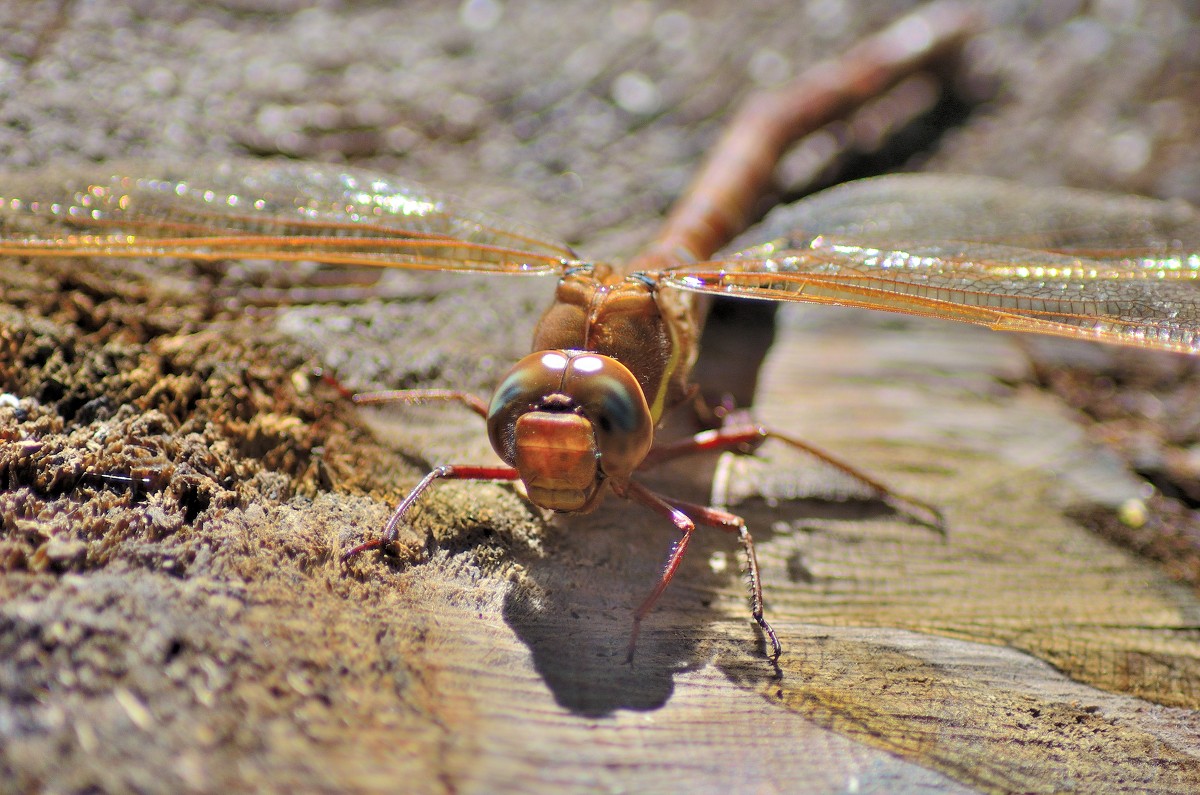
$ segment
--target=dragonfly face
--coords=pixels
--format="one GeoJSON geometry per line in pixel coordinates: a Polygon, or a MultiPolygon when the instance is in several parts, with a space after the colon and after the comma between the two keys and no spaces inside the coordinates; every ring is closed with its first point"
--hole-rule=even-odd
{"type": "Polygon", "coordinates": [[[598,503],[606,479],[625,483],[644,459],[652,446],[654,422],[641,387],[627,368],[611,357],[580,350],[538,351],[524,358],[504,377],[490,404],[487,420],[489,438],[498,455],[518,471],[531,500],[540,507],[563,512],[588,511],[598,503]]]}

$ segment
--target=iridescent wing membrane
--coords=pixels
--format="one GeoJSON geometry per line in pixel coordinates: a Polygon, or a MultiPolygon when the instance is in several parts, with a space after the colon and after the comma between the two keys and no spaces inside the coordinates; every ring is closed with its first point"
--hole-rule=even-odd
{"type": "MultiPolygon", "coordinates": [[[[1200,351],[1200,213],[1188,204],[1059,188],[1035,188],[979,177],[932,175],[896,175],[842,185],[779,209],[717,259],[651,274],[667,287],[756,298],[856,306],[969,322],[999,329],[1037,332],[1194,353],[1200,351]]],[[[231,162],[181,174],[142,166],[58,177],[39,171],[0,179],[0,255],[167,256],[207,260],[228,259],[315,260],[334,264],[525,274],[556,274],[576,263],[570,248],[410,182],[330,165],[231,162]]]]}
{"type": "Polygon", "coordinates": [[[179,173],[169,168],[111,167],[90,175],[81,171],[57,176],[41,171],[0,178],[0,253],[26,255],[173,257],[209,260],[239,259],[314,260],[333,264],[443,270],[524,273],[559,273],[574,256],[568,247],[457,202],[417,184],[357,170],[321,164],[229,162],[179,173]]]}
{"type": "Polygon", "coordinates": [[[1060,188],[1033,188],[981,177],[929,175],[897,175],[845,184],[775,211],[751,236],[735,241],[734,247],[757,244],[719,260],[677,268],[665,274],[661,283],[688,290],[778,300],[855,306],[976,323],[997,329],[1035,332],[1192,353],[1200,353],[1200,213],[1189,204],[1060,188]]]}

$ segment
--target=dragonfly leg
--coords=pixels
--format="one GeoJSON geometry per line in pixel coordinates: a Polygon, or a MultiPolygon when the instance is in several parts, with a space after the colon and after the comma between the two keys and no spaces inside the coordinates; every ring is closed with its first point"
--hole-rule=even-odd
{"type": "Polygon", "coordinates": [[[461,390],[439,389],[408,389],[406,390],[392,390],[352,394],[352,400],[358,405],[377,405],[391,403],[407,403],[414,404],[434,402],[458,402],[485,419],[488,413],[488,404],[478,396],[461,390]]]}
{"type": "Polygon", "coordinates": [[[466,391],[447,389],[420,389],[390,390],[356,393],[341,383],[336,376],[320,367],[313,367],[310,374],[336,390],[341,397],[360,405],[379,405],[391,403],[417,404],[435,402],[458,402],[480,416],[486,419],[489,405],[481,398],[466,391]]]}
{"type": "Polygon", "coordinates": [[[520,479],[517,471],[510,467],[498,466],[444,465],[436,468],[427,474],[409,493],[399,504],[392,513],[380,537],[355,546],[343,554],[341,560],[346,561],[367,550],[386,547],[396,540],[401,522],[422,494],[438,479],[510,481],[520,479]]]}
{"type": "Polygon", "coordinates": [[[747,454],[751,453],[769,439],[778,440],[814,458],[839,471],[870,489],[882,502],[917,523],[943,536],[946,532],[944,515],[937,507],[921,500],[901,494],[849,463],[815,446],[794,437],[774,431],[757,424],[736,424],[698,433],[690,438],[654,448],[643,464],[643,468],[684,456],[711,451],[731,451],[747,454]]]}
{"type": "Polygon", "coordinates": [[[870,488],[885,504],[916,522],[944,537],[946,536],[946,525],[944,515],[940,509],[930,503],[899,493],[851,464],[821,449],[799,439],[764,428],[759,427],[754,429],[768,437],[780,441],[825,463],[870,488]]]}
{"type": "Polygon", "coordinates": [[[752,616],[772,646],[771,661],[777,661],[783,650],[776,634],[764,616],[761,580],[753,540],[744,521],[741,517],[718,508],[685,502],[664,497],[631,480],[622,487],[614,487],[614,492],[620,496],[640,503],[671,520],[681,532],[681,539],[673,546],[659,581],[634,613],[634,623],[627,650],[626,663],[632,662],[642,621],[650,612],[674,576],[688,547],[697,522],[738,535],[747,559],[747,570],[750,583],[752,616]]]}
{"type": "MultiPolygon", "coordinates": [[[[424,492],[438,479],[477,480],[518,480],[519,476],[516,470],[510,467],[466,466],[443,465],[436,468],[426,475],[401,502],[393,512],[379,538],[359,544],[343,554],[342,561],[348,560],[367,550],[386,547],[397,539],[400,524],[411,508],[424,492]]],[[[321,377],[356,404],[363,405],[376,405],[393,403],[458,402],[485,419],[488,407],[484,400],[473,394],[461,390],[431,389],[392,390],[353,394],[329,375],[321,373],[321,377]]]]}

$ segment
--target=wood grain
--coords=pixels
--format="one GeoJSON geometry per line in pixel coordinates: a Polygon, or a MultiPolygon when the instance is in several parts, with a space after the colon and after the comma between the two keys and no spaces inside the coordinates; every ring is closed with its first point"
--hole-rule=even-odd
{"type": "MultiPolygon", "coordinates": [[[[18,401],[0,404],[0,791],[823,792],[1196,791],[1197,598],[1153,566],[1085,532],[1072,506],[1119,506],[1142,487],[1075,424],[1076,417],[1030,384],[1019,340],[967,329],[839,313],[787,312],[760,389],[761,418],[817,442],[948,512],[945,541],[867,501],[775,500],[776,495],[837,493],[845,486],[789,452],[764,447],[765,463],[697,461],[659,480],[704,499],[714,467],[760,540],[769,614],[787,649],[777,679],[749,621],[733,538],[705,532],[645,628],[634,667],[621,665],[631,612],[654,580],[673,535],[655,516],[613,500],[589,518],[544,518],[507,486],[441,485],[392,556],[336,563],[339,552],[377,531],[393,504],[432,462],[490,460],[477,418],[447,408],[355,413],[307,376],[312,363],[332,367],[355,387],[448,386],[485,390],[521,349],[547,288],[522,281],[395,281],[388,302],[253,312],[221,298],[221,288],[287,284],[287,277],[242,262],[228,273],[172,264],[0,263],[0,385],[18,401]]],[[[875,4],[829,19],[831,3],[677,7],[511,6],[490,36],[470,32],[450,3],[323,9],[232,3],[59,8],[56,14],[5,7],[0,46],[11,91],[0,99],[0,151],[11,165],[136,156],[210,158],[234,151],[350,159],[433,183],[488,209],[548,228],[597,256],[628,254],[645,241],[751,75],[810,64],[897,15],[906,4],[875,4]],[[661,93],[659,110],[642,116],[613,100],[612,85],[627,72],[646,76],[661,93]]],[[[1183,4],[1161,3],[1128,20],[1107,6],[1075,12],[994,2],[990,27],[963,67],[966,81],[1000,82],[999,98],[925,152],[937,168],[1196,198],[1194,84],[1183,4]]]]}

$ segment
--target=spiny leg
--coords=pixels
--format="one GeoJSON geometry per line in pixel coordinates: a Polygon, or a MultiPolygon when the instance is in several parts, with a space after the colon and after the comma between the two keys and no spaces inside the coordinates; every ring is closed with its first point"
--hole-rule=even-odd
{"type": "MultiPolygon", "coordinates": [[[[512,481],[520,478],[517,472],[513,467],[503,466],[442,465],[436,468],[426,475],[399,504],[390,516],[380,537],[358,545],[343,554],[342,561],[347,560],[369,549],[386,547],[396,540],[401,522],[422,494],[438,479],[512,481]]],[[[458,402],[482,417],[487,416],[487,405],[480,397],[464,391],[441,389],[411,389],[352,394],[350,398],[358,405],[375,405],[392,403],[458,402]]]]}
{"type": "Polygon", "coordinates": [[[698,523],[732,533],[736,533],[745,554],[751,601],[751,615],[772,645],[771,660],[777,661],[782,652],[781,645],[773,629],[765,619],[762,583],[753,539],[743,518],[721,508],[688,502],[671,498],[662,499],[675,508],[682,511],[698,523]]]}
{"type": "Polygon", "coordinates": [[[320,367],[314,367],[311,371],[311,375],[331,387],[344,399],[359,405],[381,405],[393,403],[416,404],[439,402],[457,402],[486,420],[489,406],[483,398],[463,390],[426,388],[420,389],[386,390],[357,393],[341,383],[336,376],[320,367]]]}
{"type": "Polygon", "coordinates": [[[443,465],[435,468],[422,479],[397,506],[391,515],[380,537],[357,545],[343,554],[341,560],[346,561],[369,549],[383,548],[394,542],[398,535],[400,525],[407,513],[426,490],[438,479],[508,481],[520,479],[516,469],[505,466],[490,467],[482,466],[443,465]]]}
{"type": "Polygon", "coordinates": [[[945,516],[939,508],[925,501],[897,492],[851,464],[821,449],[799,439],[764,428],[758,427],[756,431],[784,443],[821,461],[873,490],[880,500],[898,512],[943,537],[947,534],[945,516]]]}
{"type": "Polygon", "coordinates": [[[942,536],[946,535],[945,519],[940,509],[926,502],[897,492],[853,465],[815,446],[791,436],[777,432],[756,424],[728,426],[695,434],[691,438],[654,448],[644,461],[641,468],[646,468],[677,458],[698,453],[727,450],[750,454],[768,439],[775,439],[815,458],[869,488],[882,502],[908,518],[942,536]]]}
{"type": "Polygon", "coordinates": [[[486,419],[488,412],[488,405],[483,399],[471,393],[460,390],[438,389],[409,389],[405,390],[391,390],[354,394],[350,397],[357,405],[377,405],[391,403],[400,403],[415,404],[435,402],[457,402],[486,419]]]}
{"type": "Polygon", "coordinates": [[[621,487],[614,486],[614,492],[621,496],[638,502],[671,520],[682,533],[681,539],[673,546],[659,581],[634,613],[634,624],[627,650],[626,663],[632,662],[642,620],[648,615],[672,579],[681,562],[689,544],[697,522],[729,532],[737,533],[746,555],[751,597],[751,615],[772,646],[771,660],[776,663],[783,650],[774,630],[766,620],[764,615],[761,579],[753,540],[742,518],[721,509],[663,497],[631,480],[621,487]]]}

